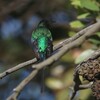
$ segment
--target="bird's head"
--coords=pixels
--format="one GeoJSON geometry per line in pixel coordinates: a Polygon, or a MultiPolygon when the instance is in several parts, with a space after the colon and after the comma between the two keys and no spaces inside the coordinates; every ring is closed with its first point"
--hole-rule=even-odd
{"type": "Polygon", "coordinates": [[[48,20],[44,20],[44,19],[40,21],[38,25],[38,27],[43,27],[50,28],[50,24],[48,20]]]}

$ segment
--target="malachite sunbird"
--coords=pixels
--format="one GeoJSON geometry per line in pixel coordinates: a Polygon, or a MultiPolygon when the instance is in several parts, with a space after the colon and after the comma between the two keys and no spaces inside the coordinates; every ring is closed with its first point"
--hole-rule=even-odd
{"type": "MultiPolygon", "coordinates": [[[[37,27],[32,33],[31,42],[32,42],[32,46],[35,56],[39,62],[42,61],[43,61],[50,56],[53,51],[53,46],[52,41],[53,41],[51,32],[50,31],[47,27],[46,25],[47,25],[46,21],[42,20],[42,22],[41,20],[37,27]]],[[[42,85],[41,92],[45,91],[44,90],[44,69],[46,68],[43,68],[43,72],[42,75],[43,73],[42,78],[42,85]]]]}

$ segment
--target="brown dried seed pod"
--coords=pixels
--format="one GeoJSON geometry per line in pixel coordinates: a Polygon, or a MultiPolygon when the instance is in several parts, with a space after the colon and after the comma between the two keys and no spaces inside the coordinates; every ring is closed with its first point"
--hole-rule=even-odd
{"type": "Polygon", "coordinates": [[[96,79],[93,83],[91,87],[93,94],[97,100],[100,100],[100,80],[98,80],[96,79]]]}
{"type": "Polygon", "coordinates": [[[100,59],[99,58],[97,59],[89,59],[81,64],[77,66],[79,68],[76,68],[79,75],[83,76],[83,78],[87,79],[89,81],[93,81],[95,77],[96,74],[100,73],[100,59]]]}

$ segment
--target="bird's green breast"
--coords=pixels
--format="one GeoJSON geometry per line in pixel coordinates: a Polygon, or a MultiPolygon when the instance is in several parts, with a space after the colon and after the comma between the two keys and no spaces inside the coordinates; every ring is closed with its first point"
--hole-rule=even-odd
{"type": "Polygon", "coordinates": [[[37,41],[38,41],[38,44],[39,52],[44,52],[45,53],[46,52],[47,44],[47,37],[43,36],[40,36],[37,41]]]}

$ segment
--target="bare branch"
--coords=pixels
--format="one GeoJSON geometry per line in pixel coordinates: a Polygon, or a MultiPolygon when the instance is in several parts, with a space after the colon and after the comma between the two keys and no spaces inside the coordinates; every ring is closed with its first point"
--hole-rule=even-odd
{"type": "Polygon", "coordinates": [[[32,68],[34,68],[34,69],[29,76],[27,76],[14,90],[16,91],[13,91],[13,93],[10,97],[9,96],[7,100],[16,100],[18,95],[25,86],[33,79],[38,72],[38,70],[42,69],[42,68],[52,64],[65,54],[67,52],[71,49],[78,46],[82,44],[86,39],[95,34],[95,32],[97,32],[100,28],[100,22],[99,22],[95,24],[93,28],[92,28],[87,31],[85,32],[87,33],[85,33],[81,36],[75,40],[71,42],[69,42],[69,43],[64,45],[60,50],[61,51],[59,51],[50,57],[46,60],[38,64],[33,65],[32,68]],[[27,80],[29,81],[26,81],[27,80]]]}
{"type": "Polygon", "coordinates": [[[93,83],[94,82],[89,82],[91,83],[79,85],[80,90],[85,89],[86,89],[90,88],[93,83]]]}
{"type": "MultiPolygon", "coordinates": [[[[84,29],[79,32],[74,36],[61,42],[54,46],[53,50],[55,51],[56,50],[60,48],[66,44],[67,44],[75,40],[87,32],[87,31],[92,29],[93,28],[94,30],[94,26],[95,28],[97,24],[98,26],[98,23],[96,23],[92,25],[87,27],[87,28],[84,29]]],[[[36,58],[33,59],[22,63],[7,70],[0,74],[0,77],[1,79],[9,74],[18,70],[24,67],[32,64],[36,62],[37,61],[36,58]]]]}
{"type": "Polygon", "coordinates": [[[37,74],[38,70],[34,70],[32,73],[21,82],[20,85],[19,85],[14,89],[13,90],[13,94],[6,99],[8,100],[17,100],[17,97],[22,89],[31,81],[36,74],[37,74]]]}
{"type": "Polygon", "coordinates": [[[37,61],[36,57],[35,59],[30,60],[20,64],[7,70],[0,74],[0,77],[1,79],[9,74],[11,74],[11,73],[16,71],[22,68],[31,64],[32,64],[37,61]]]}
{"type": "Polygon", "coordinates": [[[58,49],[59,48],[60,48],[66,44],[69,44],[67,43],[71,42],[75,40],[86,33],[89,29],[93,28],[97,23],[96,23],[92,25],[91,25],[77,33],[76,35],[61,42],[55,46],[54,45],[54,50],[58,49]]]}

